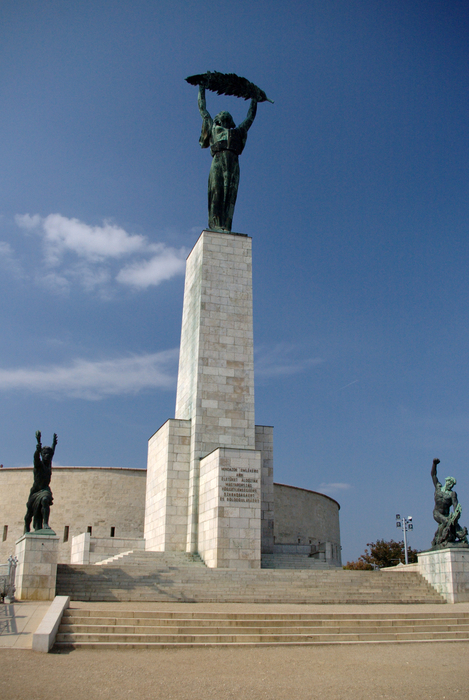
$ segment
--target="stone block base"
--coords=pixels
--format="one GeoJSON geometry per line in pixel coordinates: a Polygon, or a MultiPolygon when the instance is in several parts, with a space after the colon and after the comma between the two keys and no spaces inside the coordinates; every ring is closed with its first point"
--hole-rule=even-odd
{"type": "Polygon", "coordinates": [[[449,603],[469,602],[469,548],[453,549],[449,548],[440,550],[423,552],[418,554],[418,567],[421,574],[449,603]]]}
{"type": "Polygon", "coordinates": [[[18,559],[16,574],[16,597],[20,600],[53,600],[55,596],[59,540],[58,536],[39,535],[32,533],[26,533],[17,541],[15,554],[18,559]]]}
{"type": "Polygon", "coordinates": [[[191,421],[170,419],[150,439],[148,445],[147,480],[144,529],[145,549],[152,551],[185,551],[187,535],[191,428],[191,421]]]}
{"type": "Polygon", "coordinates": [[[260,451],[230,448],[218,448],[201,460],[200,465],[199,509],[199,552],[207,566],[214,568],[249,569],[261,567],[261,455],[260,451]]]}
{"type": "Polygon", "coordinates": [[[143,538],[119,538],[115,537],[101,538],[92,537],[88,532],[72,537],[70,564],[93,564],[130,551],[141,550],[145,550],[145,542],[143,538]]]}

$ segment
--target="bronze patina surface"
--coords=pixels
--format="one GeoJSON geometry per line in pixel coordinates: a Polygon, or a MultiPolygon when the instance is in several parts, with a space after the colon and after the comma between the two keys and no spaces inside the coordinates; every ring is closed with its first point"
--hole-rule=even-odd
{"type": "Polygon", "coordinates": [[[32,521],[35,534],[42,534],[55,535],[55,532],[50,528],[49,523],[50,507],[53,502],[53,498],[50,486],[52,471],[52,461],[57,443],[57,436],[54,432],[52,447],[46,446],[42,447],[41,440],[41,432],[37,430],[36,435],[37,442],[33,460],[34,467],[33,471],[34,477],[33,483],[27,504],[27,511],[24,519],[25,525],[25,532],[30,532],[31,523],[32,521]]]}
{"type": "Polygon", "coordinates": [[[459,519],[462,512],[461,506],[458,502],[457,495],[453,488],[457,480],[453,477],[446,477],[444,486],[440,483],[437,477],[437,466],[441,461],[435,458],[432,465],[431,474],[435,489],[434,496],[435,504],[433,512],[433,517],[438,524],[438,528],[432,542],[432,549],[438,549],[454,547],[469,547],[468,538],[467,540],[468,531],[466,527],[461,527],[459,523],[459,519]],[[454,508],[451,513],[451,506],[454,508]]]}
{"type": "Polygon", "coordinates": [[[208,73],[192,76],[186,79],[190,83],[199,86],[198,105],[203,122],[199,142],[202,148],[210,148],[212,159],[208,184],[208,226],[212,231],[228,232],[232,231],[232,221],[237,197],[240,175],[239,158],[245,147],[248,132],[256,116],[258,102],[270,101],[262,90],[245,79],[232,74],[208,73]],[[222,111],[213,118],[207,110],[205,93],[206,89],[222,94],[232,95],[252,100],[245,120],[237,127],[229,112],[222,111]]]}

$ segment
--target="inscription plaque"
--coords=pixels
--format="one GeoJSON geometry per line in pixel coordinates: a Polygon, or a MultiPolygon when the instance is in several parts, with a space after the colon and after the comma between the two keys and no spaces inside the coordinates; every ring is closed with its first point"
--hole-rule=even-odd
{"type": "Polygon", "coordinates": [[[220,501],[222,502],[260,504],[260,469],[237,467],[221,467],[222,474],[221,479],[221,490],[220,501]]]}

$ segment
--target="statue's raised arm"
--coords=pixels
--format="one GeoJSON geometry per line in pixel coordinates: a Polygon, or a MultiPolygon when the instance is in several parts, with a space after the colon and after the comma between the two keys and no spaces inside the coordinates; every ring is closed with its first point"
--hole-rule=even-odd
{"type": "Polygon", "coordinates": [[[240,124],[239,128],[244,130],[247,132],[251,126],[254,120],[257,113],[257,100],[252,98],[251,102],[246,119],[240,124]]]}
{"type": "Polygon", "coordinates": [[[200,114],[203,119],[212,119],[208,111],[207,112],[206,104],[205,87],[200,84],[198,95],[198,105],[200,114]]]}
{"type": "Polygon", "coordinates": [[[441,487],[441,485],[437,478],[437,466],[440,462],[441,461],[437,458],[433,460],[431,472],[432,480],[435,488],[437,488],[438,483],[441,487]]]}
{"type": "Polygon", "coordinates": [[[55,449],[57,445],[58,441],[58,438],[56,433],[54,433],[53,438],[52,447],[51,445],[52,453],[52,457],[55,453],[55,449]]]}

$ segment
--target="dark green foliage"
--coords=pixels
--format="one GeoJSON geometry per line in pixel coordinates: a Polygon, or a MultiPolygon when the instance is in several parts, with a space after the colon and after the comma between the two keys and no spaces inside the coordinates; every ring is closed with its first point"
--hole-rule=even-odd
{"type": "MultiPolygon", "coordinates": [[[[377,540],[376,542],[368,543],[364,554],[360,556],[358,560],[354,562],[349,562],[343,567],[344,569],[369,570],[394,566],[400,563],[405,563],[404,541],[397,542],[393,541],[377,540]]],[[[417,550],[408,547],[408,562],[413,563],[417,562],[417,550]]]]}

